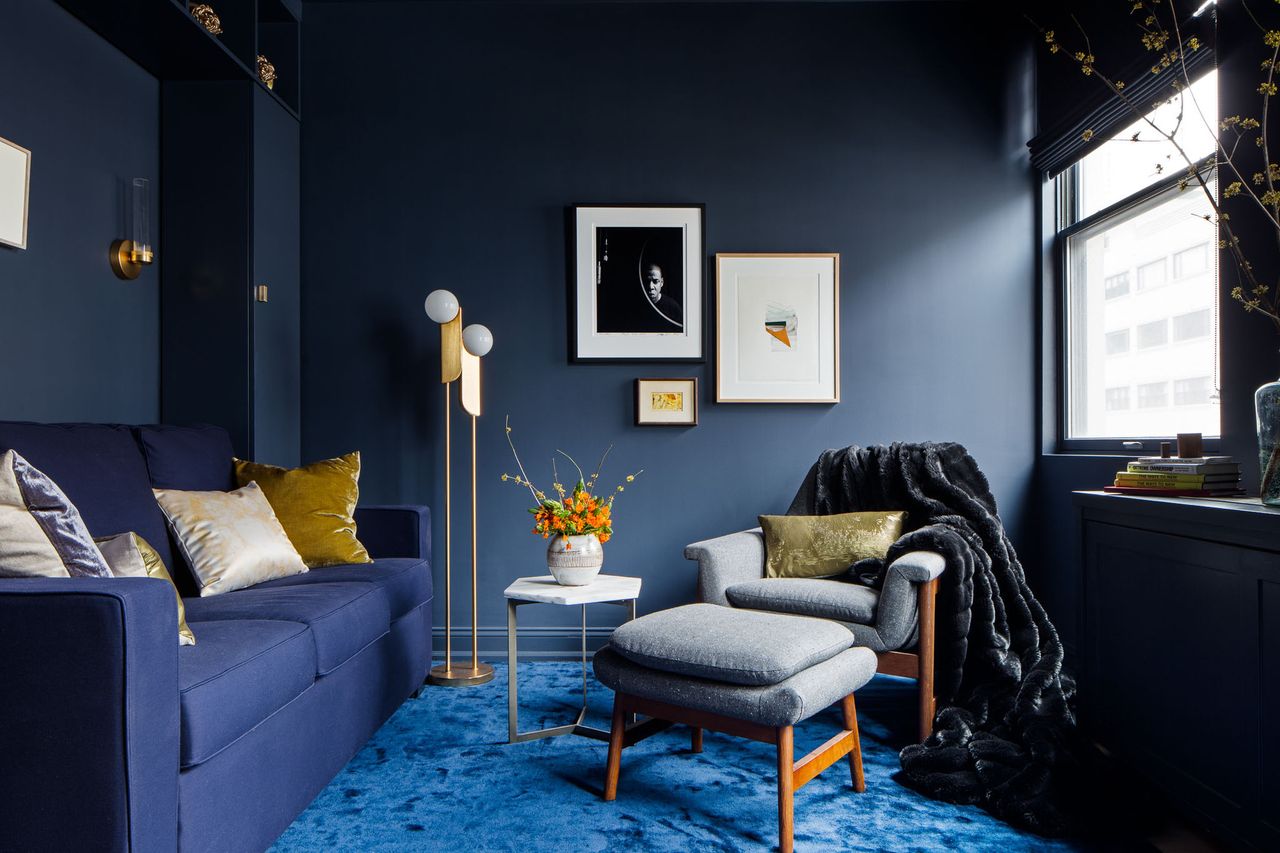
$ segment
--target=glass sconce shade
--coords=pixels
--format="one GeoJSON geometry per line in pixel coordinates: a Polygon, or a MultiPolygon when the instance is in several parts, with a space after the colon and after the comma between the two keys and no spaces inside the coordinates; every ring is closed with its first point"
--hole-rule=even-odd
{"type": "Polygon", "coordinates": [[[136,263],[151,264],[154,255],[150,238],[150,202],[149,180],[144,178],[134,178],[132,184],[132,233],[128,236],[132,243],[132,258],[136,263]]]}
{"type": "Polygon", "coordinates": [[[438,289],[431,292],[426,298],[424,305],[424,310],[431,320],[439,324],[444,324],[450,322],[459,314],[459,304],[457,298],[452,292],[442,289],[438,289]]]}
{"type": "Polygon", "coordinates": [[[465,327],[463,331],[463,344],[469,353],[477,357],[482,357],[488,354],[492,348],[494,342],[492,334],[488,328],[481,324],[472,324],[465,327]]]}

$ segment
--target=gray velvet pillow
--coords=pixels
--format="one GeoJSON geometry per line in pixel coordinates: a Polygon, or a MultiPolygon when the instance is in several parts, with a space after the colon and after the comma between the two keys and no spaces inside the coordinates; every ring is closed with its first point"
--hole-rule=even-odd
{"type": "Polygon", "coordinates": [[[622,625],[613,632],[609,645],[628,660],[654,669],[734,684],[751,685],[775,684],[854,645],[851,631],[835,622],[790,615],[736,609],[703,603],[683,606],[650,614],[622,625]]]}

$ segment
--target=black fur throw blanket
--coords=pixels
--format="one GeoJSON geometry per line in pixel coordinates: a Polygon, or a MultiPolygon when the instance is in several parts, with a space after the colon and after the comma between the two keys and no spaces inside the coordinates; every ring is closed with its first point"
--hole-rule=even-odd
{"type": "Polygon", "coordinates": [[[868,580],[864,563],[855,564],[864,581],[878,586],[888,562],[913,549],[935,551],[947,560],[937,598],[935,680],[939,711],[933,734],[923,743],[902,749],[899,781],[932,797],[950,802],[980,805],[1007,822],[1048,835],[1062,834],[1072,828],[1065,803],[1075,738],[1072,680],[1062,672],[1063,650],[1058,633],[1027,584],[1022,567],[1003,528],[987,480],[965,448],[955,443],[899,444],[825,451],[809,472],[788,513],[814,515],[873,510],[906,510],[907,530],[868,580]]]}

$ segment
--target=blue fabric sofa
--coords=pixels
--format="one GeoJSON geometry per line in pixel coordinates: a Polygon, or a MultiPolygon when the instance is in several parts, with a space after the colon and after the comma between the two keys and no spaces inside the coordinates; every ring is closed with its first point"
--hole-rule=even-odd
{"type": "Polygon", "coordinates": [[[200,490],[233,488],[232,447],[225,431],[212,427],[0,423],[0,451],[13,448],[54,479],[75,503],[94,536],[135,531],[157,548],[182,592],[196,645],[179,648],[176,635],[176,603],[169,585],[155,579],[0,579],[0,848],[25,850],[254,851],[266,849],[404,700],[419,688],[430,665],[431,623],[430,518],[426,507],[361,507],[357,512],[358,536],[376,560],[370,564],[330,567],[209,598],[196,597],[193,579],[168,534],[151,487],[200,490]]]}

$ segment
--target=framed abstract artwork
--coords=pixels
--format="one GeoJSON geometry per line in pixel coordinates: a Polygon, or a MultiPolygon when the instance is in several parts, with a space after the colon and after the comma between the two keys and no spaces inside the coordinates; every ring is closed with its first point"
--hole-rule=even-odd
{"type": "Polygon", "coordinates": [[[636,378],[635,383],[635,426],[694,426],[698,425],[697,400],[697,377],[681,378],[636,378]]]}
{"type": "Polygon", "coordinates": [[[704,362],[704,209],[702,205],[579,205],[571,208],[570,237],[571,268],[569,302],[570,359],[574,362],[644,361],[653,362],[704,362]]]}
{"type": "Polygon", "coordinates": [[[840,395],[839,372],[839,254],[716,254],[716,348],[716,401],[724,403],[838,403],[840,395]]]}
{"type": "Polygon", "coordinates": [[[5,139],[0,137],[0,244],[22,249],[27,247],[28,209],[30,184],[31,152],[5,139]]]}

